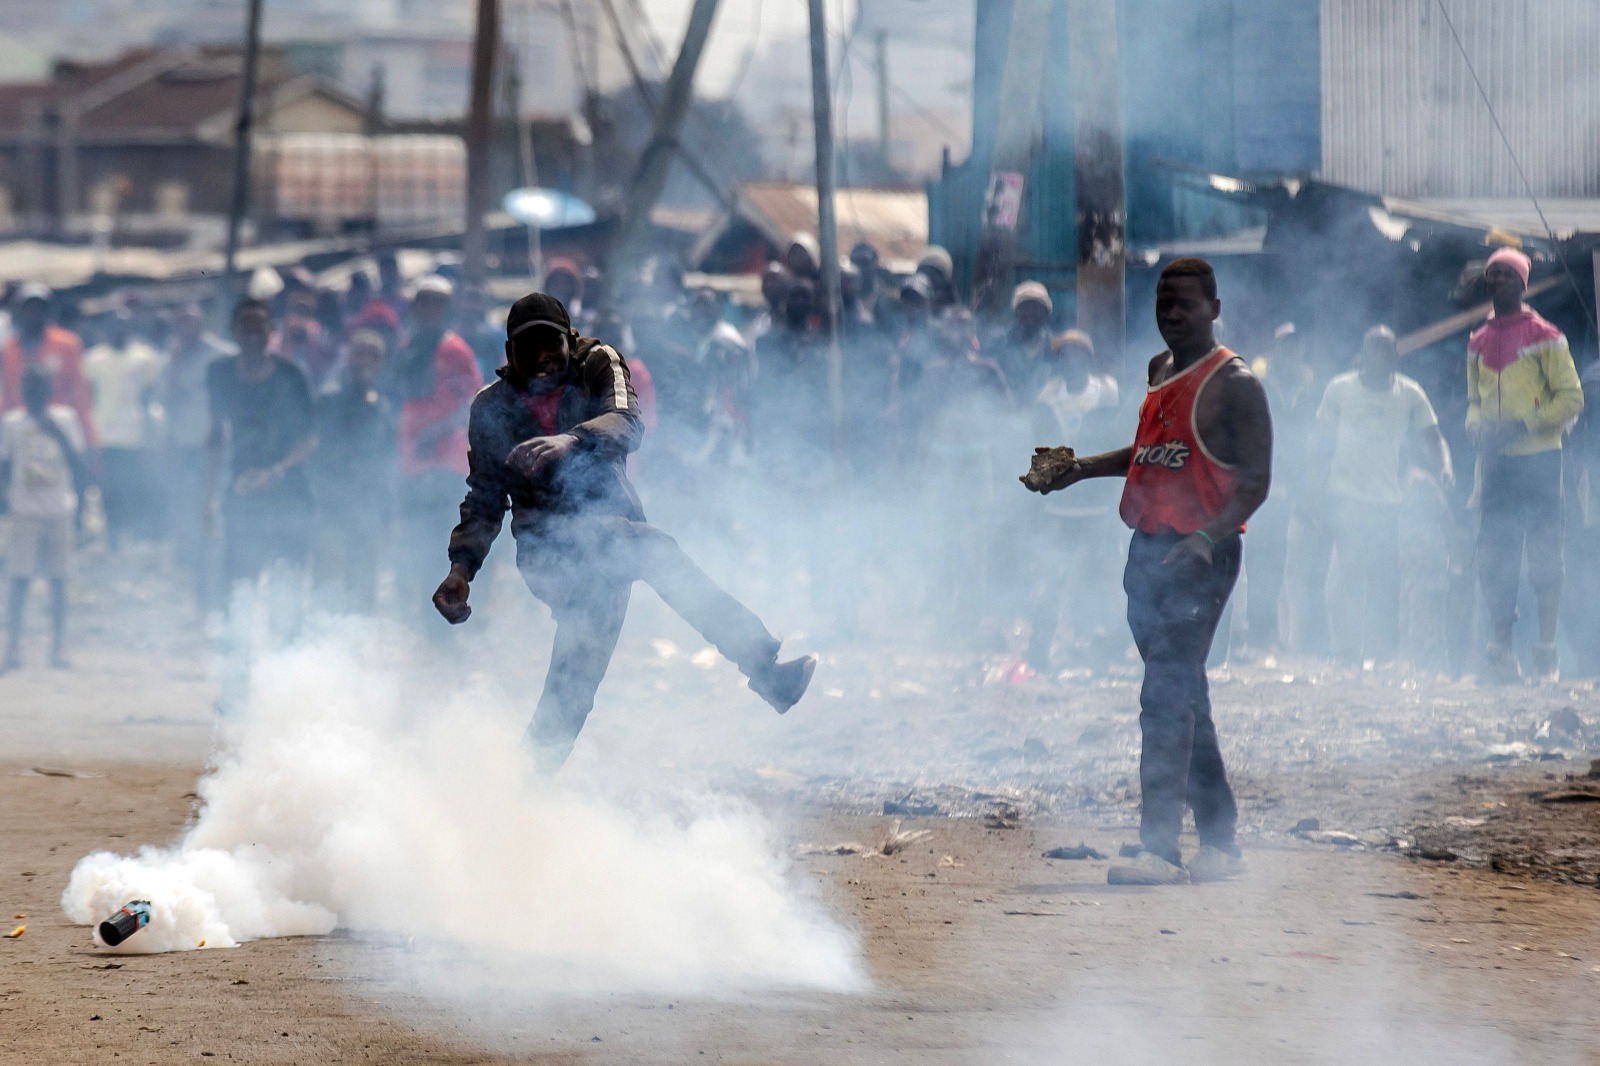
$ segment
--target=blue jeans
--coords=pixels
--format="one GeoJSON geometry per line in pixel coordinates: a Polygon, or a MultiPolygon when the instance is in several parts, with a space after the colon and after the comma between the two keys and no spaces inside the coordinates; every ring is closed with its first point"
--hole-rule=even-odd
{"type": "Polygon", "coordinates": [[[593,707],[596,692],[608,668],[624,622],[633,582],[644,581],[676,612],[749,678],[773,665],[780,645],[757,617],[705,574],[670,536],[650,524],[612,515],[551,517],[537,537],[525,537],[518,545],[518,565],[530,592],[551,608],[557,629],[544,687],[528,736],[542,771],[553,775],[565,761],[593,707]]]}
{"type": "Polygon", "coordinates": [[[1124,578],[1130,628],[1146,669],[1140,697],[1142,742],[1140,773],[1142,800],[1140,840],[1144,848],[1174,863],[1180,863],[1179,840],[1185,806],[1192,807],[1201,844],[1233,851],[1238,811],[1226,774],[1212,718],[1205,664],[1219,621],[1241,568],[1241,537],[1228,537],[1215,546],[1211,565],[1183,562],[1167,565],[1162,561],[1182,535],[1133,533],[1124,578]]]}

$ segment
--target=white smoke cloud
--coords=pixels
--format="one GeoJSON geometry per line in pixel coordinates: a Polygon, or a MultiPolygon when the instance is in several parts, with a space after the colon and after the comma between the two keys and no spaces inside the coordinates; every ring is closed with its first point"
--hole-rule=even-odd
{"type": "Polygon", "coordinates": [[[96,923],[132,898],[152,901],[153,920],[118,950],[142,953],[228,946],[264,937],[327,933],[336,928],[408,938],[457,958],[463,953],[520,961],[520,973],[561,973],[560,984],[617,990],[721,990],[782,986],[846,990],[862,986],[854,942],[787,882],[778,844],[759,814],[740,802],[697,796],[656,796],[648,813],[536,779],[520,739],[528,711],[483,683],[451,692],[422,673],[391,632],[342,628],[316,642],[261,659],[246,711],[199,790],[203,805],[196,822],[174,848],[147,848],[131,858],[98,852],[80,860],[63,895],[63,909],[74,922],[96,923]]]}

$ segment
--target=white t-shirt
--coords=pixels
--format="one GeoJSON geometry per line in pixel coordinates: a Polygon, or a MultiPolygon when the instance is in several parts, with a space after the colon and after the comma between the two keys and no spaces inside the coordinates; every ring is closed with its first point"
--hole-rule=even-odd
{"type": "Polygon", "coordinates": [[[1057,377],[1051,378],[1040,390],[1036,400],[1050,410],[1055,419],[1063,441],[1076,441],[1086,415],[1101,408],[1116,407],[1119,401],[1119,392],[1116,380],[1108,375],[1089,373],[1083,391],[1076,393],[1070,391],[1064,379],[1057,377]]]}
{"type": "Polygon", "coordinates": [[[139,448],[146,445],[149,416],[148,400],[158,377],[160,364],[156,351],[147,345],[134,339],[121,352],[107,344],[97,345],[88,352],[84,361],[84,372],[92,387],[94,421],[99,430],[101,445],[116,448],[139,448]]]}
{"type": "MultiPolygon", "coordinates": [[[[77,497],[70,463],[55,439],[26,410],[16,409],[0,417],[0,460],[10,462],[8,497],[12,513],[19,517],[38,518],[71,517],[76,511],[77,497]]],[[[80,454],[84,451],[84,437],[78,417],[72,409],[61,405],[50,405],[47,415],[80,454]]]]}
{"type": "Polygon", "coordinates": [[[1424,391],[1414,380],[1397,373],[1389,390],[1373,390],[1362,383],[1357,372],[1351,371],[1334,378],[1327,387],[1315,419],[1325,439],[1331,434],[1333,451],[1328,482],[1330,492],[1349,499],[1381,505],[1397,505],[1403,502],[1400,473],[1403,450],[1412,436],[1437,425],[1436,415],[1424,391]]]}
{"type": "MultiPolygon", "coordinates": [[[[1060,443],[1078,446],[1082,455],[1086,443],[1082,436],[1086,417],[1098,411],[1117,408],[1119,401],[1119,386],[1111,375],[1090,372],[1082,392],[1072,393],[1062,377],[1053,377],[1042,386],[1035,400],[1051,415],[1060,443]]],[[[1043,511],[1061,517],[1100,517],[1110,514],[1120,496],[1121,485],[1112,479],[1101,479],[1076,485],[1071,492],[1049,494],[1043,504],[1043,511]]]]}

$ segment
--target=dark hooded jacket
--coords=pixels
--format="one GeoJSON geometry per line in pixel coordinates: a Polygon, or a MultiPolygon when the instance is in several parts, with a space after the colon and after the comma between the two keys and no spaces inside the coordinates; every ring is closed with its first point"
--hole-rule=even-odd
{"type": "Polygon", "coordinates": [[[638,448],[644,429],[626,362],[615,349],[592,338],[579,338],[563,382],[550,394],[534,397],[508,380],[506,366],[475,397],[470,414],[468,490],[449,546],[449,559],[475,575],[500,531],[507,508],[512,511],[512,533],[519,546],[539,536],[551,515],[600,514],[644,520],[642,505],[625,472],[626,456],[638,448]],[[569,433],[579,440],[577,451],[530,479],[510,469],[505,459],[518,444],[537,437],[569,433]]]}

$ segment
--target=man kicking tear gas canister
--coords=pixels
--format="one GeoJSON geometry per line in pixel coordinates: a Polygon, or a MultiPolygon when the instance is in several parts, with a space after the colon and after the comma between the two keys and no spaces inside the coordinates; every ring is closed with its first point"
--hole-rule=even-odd
{"type": "Polygon", "coordinates": [[[1244,523],[1268,497],[1273,430],[1263,387],[1242,360],[1214,339],[1214,325],[1221,312],[1214,272],[1205,261],[1186,257],[1165,267],[1156,291],[1156,325],[1170,349],[1153,358],[1133,446],[1081,459],[1068,448],[1038,448],[1023,485],[1044,494],[1095,477],[1126,477],[1120,514],[1133,531],[1124,578],[1129,625],[1146,669],[1141,692],[1141,850],[1131,861],[1108,871],[1112,884],[1168,884],[1228,879],[1244,870],[1235,838],[1237,814],[1212,719],[1205,664],[1218,622],[1240,571],[1244,523]],[[1185,807],[1192,807],[1201,848],[1187,871],[1181,862],[1179,839],[1185,807]]]}
{"type": "Polygon", "coordinates": [[[749,678],[749,687],[782,714],[803,697],[817,663],[813,656],[778,663],[779,643],[754,614],[712,581],[668,535],[648,523],[625,470],[626,456],[640,444],[643,425],[625,361],[613,348],[576,333],[561,302],[537,292],[518,300],[507,317],[506,364],[475,399],[470,410],[468,490],[449,547],[450,571],[432,599],[440,614],[454,625],[468,620],[470,584],[482,565],[510,507],[519,568],[531,592],[551,608],[557,627],[547,679],[529,735],[542,771],[553,774],[569,755],[612,657],[624,621],[633,581],[642,580],[749,678]]]}

